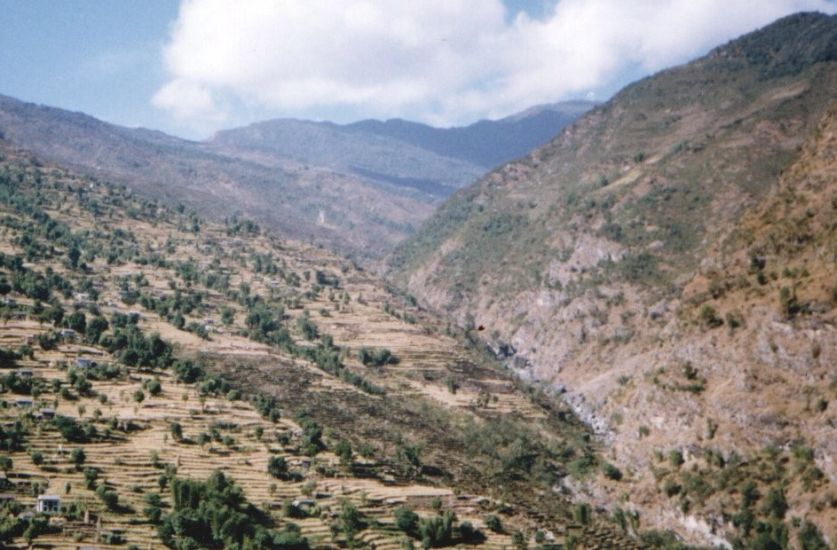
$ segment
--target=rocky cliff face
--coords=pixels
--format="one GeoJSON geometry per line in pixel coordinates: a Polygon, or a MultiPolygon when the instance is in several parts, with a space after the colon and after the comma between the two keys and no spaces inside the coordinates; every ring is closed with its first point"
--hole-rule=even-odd
{"type": "Polygon", "coordinates": [[[675,528],[687,539],[708,543],[781,536],[779,522],[785,515],[808,519],[827,533],[834,533],[834,443],[837,346],[834,269],[837,262],[834,152],[837,18],[803,13],[714,50],[709,56],[629,86],[608,103],[588,114],[548,145],[522,161],[505,166],[455,196],[391,258],[394,278],[432,308],[446,311],[467,328],[482,327],[484,338],[521,376],[564,392],[576,411],[600,432],[624,478],[575,480],[573,488],[601,506],[639,511],[646,524],[675,528]],[[791,510],[771,515],[765,511],[781,491],[791,510]],[[760,498],[751,499],[746,483],[753,483],[760,498]]]}

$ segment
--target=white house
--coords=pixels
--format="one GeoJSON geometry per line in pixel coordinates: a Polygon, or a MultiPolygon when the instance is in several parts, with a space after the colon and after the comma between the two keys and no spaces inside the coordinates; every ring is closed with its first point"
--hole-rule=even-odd
{"type": "Polygon", "coordinates": [[[55,495],[40,495],[38,497],[36,509],[38,513],[52,514],[60,512],[60,497],[55,495]]]}

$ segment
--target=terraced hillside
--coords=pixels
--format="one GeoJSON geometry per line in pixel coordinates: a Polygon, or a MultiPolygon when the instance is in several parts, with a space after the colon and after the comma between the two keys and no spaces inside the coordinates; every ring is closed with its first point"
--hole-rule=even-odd
{"type": "Polygon", "coordinates": [[[837,219],[835,204],[834,116],[837,103],[837,16],[810,13],[793,15],[715,49],[705,57],[634,83],[523,160],[508,164],[453,197],[391,257],[392,279],[426,305],[445,312],[479,336],[525,378],[565,392],[574,409],[610,443],[611,459],[629,474],[612,486],[588,484],[589,501],[607,507],[630,485],[631,501],[653,525],[673,527],[690,541],[747,547],[794,546],[813,524],[833,542],[837,536],[834,399],[837,386],[837,348],[834,229],[837,219]]]}
{"type": "Polygon", "coordinates": [[[568,547],[639,548],[642,518],[628,511],[614,519],[575,502],[562,480],[614,475],[587,431],[564,405],[517,383],[478,346],[387,289],[373,275],[318,248],[279,241],[246,220],[229,219],[225,225],[210,224],[182,207],[148,200],[119,187],[77,176],[44,164],[0,140],[0,355],[1,543],[7,548],[188,548],[199,547],[254,548],[464,546],[495,548],[558,544],[568,547]],[[56,514],[34,513],[39,498],[48,505],[60,499],[56,514]]]}

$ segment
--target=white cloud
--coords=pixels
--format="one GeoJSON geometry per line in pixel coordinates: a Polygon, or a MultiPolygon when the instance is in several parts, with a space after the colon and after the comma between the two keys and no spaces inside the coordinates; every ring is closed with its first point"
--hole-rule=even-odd
{"type": "Polygon", "coordinates": [[[210,90],[207,86],[197,81],[181,78],[175,78],[159,89],[152,99],[154,105],[170,111],[178,118],[213,117],[219,116],[218,108],[210,90]]]}
{"type": "Polygon", "coordinates": [[[340,0],[184,0],[163,55],[170,80],[154,95],[153,104],[181,118],[203,123],[226,120],[231,105],[283,115],[340,111],[356,117],[403,116],[440,124],[466,122],[482,116],[499,116],[536,104],[610,88],[633,67],[648,73],[698,56],[713,46],[793,12],[804,10],[835,11],[835,4],[829,0],[560,0],[548,15],[537,20],[522,14],[509,19],[501,0],[340,0]]]}

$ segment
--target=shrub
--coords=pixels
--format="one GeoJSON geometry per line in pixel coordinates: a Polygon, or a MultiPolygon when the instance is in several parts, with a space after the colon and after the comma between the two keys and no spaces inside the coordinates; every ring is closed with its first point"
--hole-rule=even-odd
{"type": "Polygon", "coordinates": [[[358,352],[358,358],[365,366],[374,366],[378,367],[390,364],[397,364],[399,360],[391,351],[385,348],[373,349],[362,347],[358,352]]]}
{"type": "Polygon", "coordinates": [[[456,519],[452,511],[447,511],[440,515],[420,519],[419,523],[418,532],[425,548],[446,546],[451,543],[452,537],[453,525],[456,519]]]}
{"type": "Polygon", "coordinates": [[[751,507],[760,497],[757,487],[754,481],[750,480],[746,481],[741,489],[742,503],[742,507],[747,508],[751,507]]]}
{"type": "Polygon", "coordinates": [[[317,327],[315,323],[311,321],[307,315],[303,315],[297,319],[297,326],[300,331],[303,335],[305,339],[310,340],[314,340],[319,337],[319,332],[317,327]]]}
{"type": "Polygon", "coordinates": [[[76,448],[71,451],[71,462],[78,468],[84,463],[86,459],[86,455],[83,449],[79,448],[76,448]]]}
{"type": "Polygon", "coordinates": [[[597,461],[595,457],[592,453],[587,452],[568,464],[568,469],[571,475],[575,477],[582,477],[588,474],[596,467],[597,461]]]}
{"type": "Polygon", "coordinates": [[[334,449],[335,454],[338,456],[342,465],[347,466],[352,463],[353,453],[351,445],[345,440],[340,440],[336,445],[334,449]]]}
{"type": "Polygon", "coordinates": [[[502,523],[499,517],[490,513],[489,515],[485,516],[484,521],[487,528],[496,533],[501,533],[503,530],[502,523]]]}
{"type": "Polygon", "coordinates": [[[590,521],[590,514],[591,514],[589,505],[584,503],[580,503],[575,505],[573,511],[573,516],[575,521],[582,525],[587,525],[590,521]]]}
{"type": "Polygon", "coordinates": [[[802,550],[826,550],[828,547],[821,533],[815,524],[805,521],[804,520],[798,533],[798,538],[799,548],[802,550]]]}
{"type": "Polygon", "coordinates": [[[92,489],[95,485],[99,474],[98,469],[90,467],[84,468],[85,485],[87,489],[92,489]]]}
{"type": "Polygon", "coordinates": [[[780,289],[779,298],[781,311],[784,316],[789,319],[791,318],[800,312],[801,308],[796,295],[795,291],[785,286],[780,289]]]}
{"type": "Polygon", "coordinates": [[[724,321],[718,315],[715,309],[710,304],[705,304],[701,309],[699,314],[701,322],[708,328],[715,328],[723,325],[724,321]]]}
{"type": "Polygon", "coordinates": [[[725,318],[727,325],[730,329],[734,329],[745,326],[745,319],[742,313],[738,311],[731,311],[726,314],[725,318]]]}
{"type": "Polygon", "coordinates": [[[395,522],[398,529],[408,534],[416,534],[419,521],[419,517],[416,513],[406,506],[397,508],[394,514],[395,518],[395,522]]]}
{"type": "Polygon", "coordinates": [[[183,440],[183,434],[182,425],[177,422],[172,422],[170,425],[170,431],[172,436],[175,441],[179,442],[183,440]]]}
{"type": "Polygon", "coordinates": [[[672,450],[669,454],[669,461],[671,465],[678,468],[684,463],[684,459],[682,453],[678,450],[672,450]]]}
{"type": "Polygon", "coordinates": [[[668,497],[672,497],[680,493],[682,489],[682,486],[678,484],[671,480],[666,480],[663,487],[663,490],[668,497]]]}
{"type": "Polygon", "coordinates": [[[459,534],[463,542],[474,544],[478,544],[485,541],[485,536],[468,521],[464,521],[459,526],[459,534]]]}
{"type": "Polygon", "coordinates": [[[268,461],[267,470],[270,475],[276,478],[283,479],[287,477],[288,471],[288,467],[287,462],[284,457],[278,456],[271,456],[268,461]]]}
{"type": "Polygon", "coordinates": [[[615,466],[609,463],[605,463],[602,468],[603,474],[608,478],[617,481],[621,480],[623,476],[622,472],[615,466]]]}
{"type": "Polygon", "coordinates": [[[151,379],[146,381],[143,385],[150,395],[155,396],[159,396],[162,392],[162,386],[159,380],[155,379],[151,379]]]}
{"type": "Polygon", "coordinates": [[[619,272],[627,281],[637,283],[651,281],[660,276],[657,267],[658,260],[656,256],[646,253],[642,253],[635,255],[626,255],[616,266],[619,272]]]}
{"type": "Polygon", "coordinates": [[[762,508],[764,514],[779,520],[783,519],[788,509],[788,506],[783,489],[778,487],[773,487],[765,497],[762,508]]]}
{"type": "Polygon", "coordinates": [[[119,509],[119,497],[117,492],[107,488],[106,484],[100,484],[96,490],[97,497],[101,500],[108,510],[115,511],[119,509]]]}

